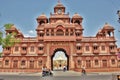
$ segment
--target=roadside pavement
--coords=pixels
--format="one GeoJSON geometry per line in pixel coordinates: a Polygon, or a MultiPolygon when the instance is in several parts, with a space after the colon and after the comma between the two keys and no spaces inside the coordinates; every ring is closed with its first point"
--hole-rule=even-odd
{"type": "MultiPolygon", "coordinates": [[[[32,76],[42,76],[42,73],[40,72],[0,72],[0,75],[20,75],[23,76],[21,75],[32,76]]],[[[69,71],[64,71],[66,72],[60,71],[51,71],[53,72],[53,76],[81,76],[81,72],[69,71]]],[[[86,74],[89,75],[112,75],[119,74],[120,76],[120,72],[90,72],[86,74]]]]}

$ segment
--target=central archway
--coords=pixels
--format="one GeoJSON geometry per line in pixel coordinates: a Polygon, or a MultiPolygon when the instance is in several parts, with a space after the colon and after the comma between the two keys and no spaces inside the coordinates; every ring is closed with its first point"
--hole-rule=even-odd
{"type": "Polygon", "coordinates": [[[60,48],[58,49],[56,49],[51,57],[51,69],[54,70],[63,70],[63,68],[65,65],[68,71],[69,69],[69,57],[64,49],[60,48]]]}

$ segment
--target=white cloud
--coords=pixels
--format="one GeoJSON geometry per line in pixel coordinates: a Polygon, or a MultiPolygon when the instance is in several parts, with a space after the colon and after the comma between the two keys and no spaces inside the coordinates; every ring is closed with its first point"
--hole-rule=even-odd
{"type": "Polygon", "coordinates": [[[33,34],[34,32],[35,31],[32,30],[28,31],[30,34],[33,34]]]}
{"type": "Polygon", "coordinates": [[[35,37],[36,35],[36,31],[32,30],[28,30],[30,31],[26,31],[28,32],[23,35],[26,37],[35,37]]]}
{"type": "Polygon", "coordinates": [[[34,35],[28,34],[24,34],[24,37],[36,37],[34,35]]]}
{"type": "Polygon", "coordinates": [[[31,34],[35,34],[37,33],[33,30],[29,30],[28,33],[31,34]]]}

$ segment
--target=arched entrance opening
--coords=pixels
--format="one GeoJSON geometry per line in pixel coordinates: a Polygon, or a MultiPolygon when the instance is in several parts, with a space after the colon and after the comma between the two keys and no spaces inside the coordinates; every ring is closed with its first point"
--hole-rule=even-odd
{"type": "Polygon", "coordinates": [[[69,57],[64,49],[56,49],[53,54],[51,58],[51,69],[54,70],[63,70],[63,68],[65,65],[68,71],[69,69],[69,57]]]}

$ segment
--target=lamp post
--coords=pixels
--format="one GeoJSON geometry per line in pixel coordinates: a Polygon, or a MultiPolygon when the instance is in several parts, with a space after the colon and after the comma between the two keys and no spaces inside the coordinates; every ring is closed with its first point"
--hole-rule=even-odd
{"type": "MultiPolygon", "coordinates": [[[[118,19],[119,24],[120,22],[120,10],[117,11],[118,19]]],[[[118,30],[119,31],[120,33],[120,30],[118,30]]]]}
{"type": "Polygon", "coordinates": [[[120,22],[120,10],[117,11],[118,19],[119,24],[120,22]]]}

